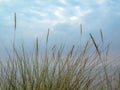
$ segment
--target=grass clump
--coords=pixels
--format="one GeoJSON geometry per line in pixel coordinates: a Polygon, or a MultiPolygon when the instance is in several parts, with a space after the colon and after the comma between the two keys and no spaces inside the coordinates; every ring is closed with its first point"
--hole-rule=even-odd
{"type": "MultiPolygon", "coordinates": [[[[120,76],[119,72],[115,72],[114,74],[109,74],[108,69],[108,67],[106,58],[108,53],[108,45],[107,48],[101,48],[96,42],[92,34],[90,34],[90,36],[91,42],[90,40],[85,43],[84,47],[80,50],[74,45],[69,49],[67,54],[63,56],[64,50],[64,46],[61,45],[59,48],[56,44],[48,48],[49,34],[49,29],[48,31],[46,41],[46,49],[43,55],[41,52],[40,54],[39,49],[39,41],[37,37],[36,41],[35,48],[32,55],[25,50],[24,46],[21,47],[20,51],[16,48],[15,41],[14,39],[13,50],[14,56],[9,53],[8,51],[8,58],[5,63],[0,62],[0,90],[120,90],[120,76]],[[95,50],[91,49],[91,48],[95,47],[95,50]],[[49,52],[50,49],[50,54],[49,52]],[[107,53],[107,54],[103,54],[106,53],[107,53]]],[[[100,32],[101,40],[103,44],[103,35],[101,30],[100,32]]],[[[82,36],[82,25],[81,23],[80,33],[82,36]]],[[[16,29],[16,13],[15,15],[15,31],[16,29]]],[[[14,38],[15,40],[15,35],[14,38]]]]}
{"type": "MultiPolygon", "coordinates": [[[[77,52],[77,50],[75,50],[76,46],[74,44],[71,48],[68,53],[68,54],[63,57],[62,55],[64,51],[63,45],[59,48],[55,45],[51,48],[50,55],[48,52],[48,43],[49,33],[48,31],[46,42],[46,47],[45,54],[40,57],[39,48],[39,44],[38,37],[36,40],[35,51],[34,55],[26,54],[24,47],[22,47],[20,53],[14,46],[13,49],[14,53],[14,57],[8,53],[9,59],[8,57],[7,63],[2,64],[4,63],[1,62],[0,69],[0,89],[3,90],[119,90],[119,79],[116,79],[114,82],[111,78],[112,76],[108,74],[106,62],[103,58],[102,56],[102,52],[98,49],[98,46],[95,41],[92,35],[93,34],[90,34],[91,40],[93,43],[98,54],[95,53],[97,52],[89,53],[88,52],[90,48],[90,42],[87,42],[81,52],[77,52]],[[115,83],[113,85],[112,81],[113,82],[115,83]]],[[[118,74],[118,78],[120,78],[119,76],[118,74]]]]}

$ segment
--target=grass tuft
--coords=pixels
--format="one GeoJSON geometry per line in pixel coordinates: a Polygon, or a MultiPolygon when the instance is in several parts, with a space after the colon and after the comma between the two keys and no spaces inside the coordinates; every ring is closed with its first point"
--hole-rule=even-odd
{"type": "MultiPolygon", "coordinates": [[[[90,46],[90,41],[87,41],[83,47],[82,50],[79,50],[78,46],[74,45],[71,48],[67,49],[68,53],[64,55],[65,51],[64,49],[65,45],[60,45],[62,46],[58,47],[59,45],[55,44],[49,48],[48,49],[49,41],[49,34],[50,30],[48,28],[48,32],[46,38],[46,47],[43,53],[44,54],[39,53],[40,46],[39,45],[39,38],[36,38],[35,48],[35,52],[33,49],[33,55],[31,55],[29,51],[27,54],[27,50],[23,47],[25,46],[23,44],[19,51],[15,45],[15,39],[14,42],[13,49],[14,55],[12,55],[10,51],[10,54],[8,49],[7,52],[8,58],[6,58],[6,62],[5,64],[1,58],[0,63],[0,90],[120,90],[120,74],[117,70],[114,74],[109,74],[109,69],[110,69],[107,64],[108,61],[103,59],[107,59],[109,45],[107,46],[107,50],[100,50],[105,48],[104,47],[100,48],[97,44],[94,38],[90,32],[90,36],[94,45],[95,46],[90,46]],[[93,49],[93,47],[95,47],[95,54],[93,49]],[[102,54],[107,53],[104,55],[102,54]]],[[[14,27],[16,32],[16,12],[15,14],[14,20],[15,24],[14,27]]],[[[82,23],[80,26],[80,32],[81,36],[83,34],[82,29],[82,23]]],[[[103,36],[102,31],[100,31],[101,38],[102,44],[103,42],[103,36]]],[[[15,38],[15,33],[14,35],[14,40],[15,38]]]]}

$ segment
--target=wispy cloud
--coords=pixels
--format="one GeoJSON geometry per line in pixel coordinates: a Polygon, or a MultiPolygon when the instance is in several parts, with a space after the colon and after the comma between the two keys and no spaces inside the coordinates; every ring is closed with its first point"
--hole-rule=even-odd
{"type": "Polygon", "coordinates": [[[76,16],[71,16],[70,19],[71,21],[75,21],[79,18],[76,16]]]}
{"type": "Polygon", "coordinates": [[[64,14],[65,10],[63,7],[56,7],[55,12],[54,10],[54,14],[57,18],[59,20],[64,22],[66,18],[65,18],[64,14]]]}
{"type": "Polygon", "coordinates": [[[6,2],[10,2],[12,0],[0,0],[0,3],[6,2]]]}
{"type": "Polygon", "coordinates": [[[59,2],[63,4],[67,4],[67,1],[65,0],[59,0],[59,2]]]}
{"type": "Polygon", "coordinates": [[[105,0],[97,0],[97,3],[101,5],[105,3],[107,1],[105,0]]]}
{"type": "Polygon", "coordinates": [[[82,9],[78,6],[75,6],[74,10],[75,8],[75,14],[79,17],[85,16],[86,15],[92,12],[93,11],[89,8],[90,9],[82,9]]]}
{"type": "Polygon", "coordinates": [[[49,14],[48,13],[42,12],[34,9],[30,9],[29,12],[29,13],[33,13],[35,15],[45,17],[49,14]]]}

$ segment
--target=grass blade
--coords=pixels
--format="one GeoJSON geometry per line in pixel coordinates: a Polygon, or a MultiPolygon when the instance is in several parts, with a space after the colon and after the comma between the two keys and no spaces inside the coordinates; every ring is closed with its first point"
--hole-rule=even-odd
{"type": "Polygon", "coordinates": [[[82,24],[80,24],[80,35],[82,35],[82,24]]]}
{"type": "Polygon", "coordinates": [[[92,40],[97,52],[100,58],[101,58],[101,56],[98,46],[95,41],[91,33],[90,32],[90,36],[92,40]]]}
{"type": "Polygon", "coordinates": [[[102,29],[100,29],[100,34],[102,43],[104,42],[103,39],[104,41],[103,36],[102,29]]]}
{"type": "Polygon", "coordinates": [[[14,13],[14,30],[16,30],[16,13],[14,13]]]}

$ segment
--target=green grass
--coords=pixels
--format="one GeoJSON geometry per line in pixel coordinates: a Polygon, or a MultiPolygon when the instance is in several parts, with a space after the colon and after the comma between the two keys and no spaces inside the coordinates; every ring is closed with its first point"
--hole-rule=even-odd
{"type": "MultiPolygon", "coordinates": [[[[12,46],[14,56],[8,51],[7,56],[9,57],[6,59],[6,63],[3,63],[3,60],[0,60],[0,90],[120,90],[120,75],[118,71],[117,71],[112,74],[108,73],[108,69],[110,69],[107,59],[108,55],[108,47],[110,46],[103,47],[103,36],[102,31],[100,31],[101,41],[102,45],[98,45],[94,38],[92,34],[90,34],[90,39],[92,40],[87,41],[83,48],[81,50],[77,49],[77,45],[74,45],[69,49],[67,54],[63,56],[65,46],[58,47],[56,44],[52,46],[51,47],[51,48],[48,47],[49,39],[49,29],[48,31],[46,41],[46,48],[44,54],[40,53],[39,41],[38,38],[36,40],[35,49],[32,54],[29,52],[27,53],[26,49],[22,45],[20,51],[17,49],[17,45],[15,43],[15,35],[14,37],[13,48],[12,46]],[[96,50],[91,50],[91,48],[93,48],[96,50]]],[[[16,13],[15,15],[15,31],[16,29],[16,13]]],[[[82,24],[81,26],[80,34],[82,37],[82,24]]]]}

